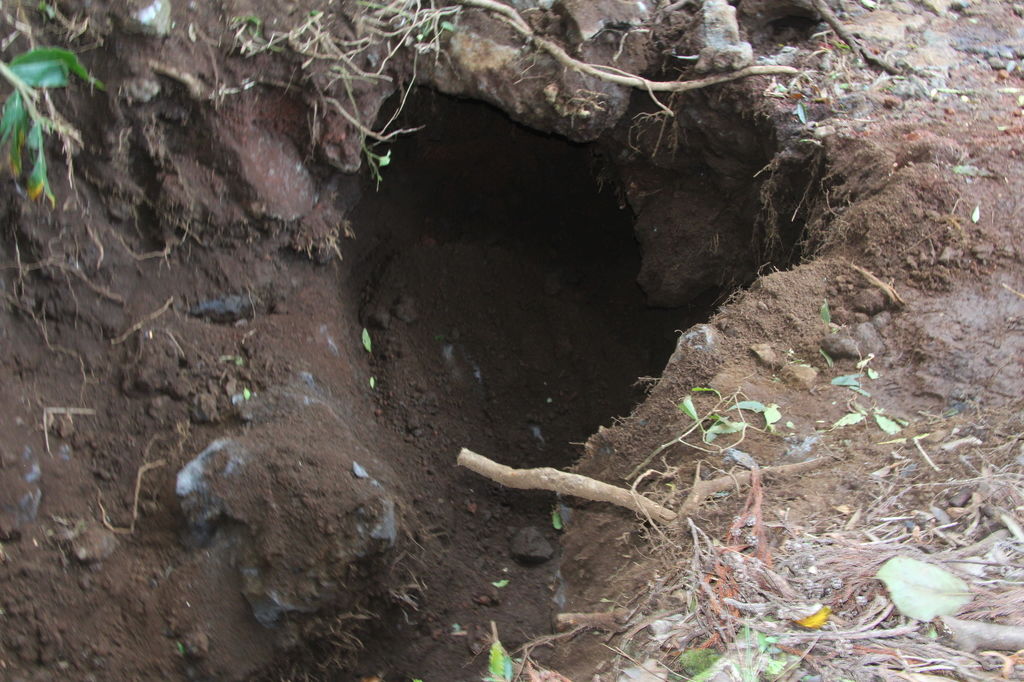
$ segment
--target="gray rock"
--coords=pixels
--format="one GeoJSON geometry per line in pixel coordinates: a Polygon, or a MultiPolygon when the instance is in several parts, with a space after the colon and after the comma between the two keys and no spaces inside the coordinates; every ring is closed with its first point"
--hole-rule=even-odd
{"type": "Polygon", "coordinates": [[[518,561],[525,564],[539,564],[549,561],[554,555],[554,549],[539,529],[533,526],[527,526],[516,532],[511,541],[510,546],[512,556],[518,561]]]}
{"type": "Polygon", "coordinates": [[[702,21],[700,30],[701,48],[695,70],[699,73],[734,71],[750,65],[753,61],[753,52],[750,43],[740,40],[739,31],[736,15],[736,9],[723,0],[705,0],[702,10],[702,21]]]}
{"type": "Polygon", "coordinates": [[[619,0],[561,0],[560,4],[568,20],[575,39],[581,41],[589,41],[610,27],[619,29],[642,24],[650,15],[646,4],[642,2],[623,2],[619,0]]]}
{"type": "Polygon", "coordinates": [[[126,28],[136,32],[161,37],[167,36],[170,32],[173,25],[172,16],[172,3],[168,0],[130,0],[130,10],[126,28]]]}
{"type": "Polygon", "coordinates": [[[726,465],[730,465],[735,464],[751,470],[758,468],[758,464],[754,458],[748,453],[734,448],[729,448],[725,450],[723,458],[726,465]]]}
{"type": "Polygon", "coordinates": [[[870,322],[862,322],[847,330],[825,336],[820,343],[821,348],[834,359],[860,359],[872,353],[878,354],[884,351],[885,345],[878,332],[870,322]]]}
{"type": "Polygon", "coordinates": [[[218,524],[226,514],[227,508],[225,501],[215,490],[217,481],[236,477],[252,456],[243,445],[231,439],[223,438],[214,441],[179,471],[176,480],[176,493],[180,500],[180,506],[186,517],[188,534],[191,542],[198,546],[204,546],[212,539],[218,524]]]}
{"type": "Polygon", "coordinates": [[[717,332],[711,325],[705,324],[698,324],[691,328],[680,337],[677,343],[676,353],[687,350],[699,352],[711,352],[714,348],[717,342],[717,332]]]}
{"type": "Polygon", "coordinates": [[[856,341],[862,354],[865,356],[869,354],[879,355],[885,351],[885,344],[875,325],[870,322],[864,322],[854,326],[851,331],[853,337],[856,341]]]}

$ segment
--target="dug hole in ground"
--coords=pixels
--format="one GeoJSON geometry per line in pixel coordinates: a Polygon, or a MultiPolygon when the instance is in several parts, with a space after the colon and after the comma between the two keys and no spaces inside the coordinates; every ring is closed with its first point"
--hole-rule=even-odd
{"type": "Polygon", "coordinates": [[[261,0],[210,3],[69,1],[3,5],[3,140],[11,168],[0,192],[0,678],[14,680],[659,680],[1019,679],[1024,669],[1022,329],[1024,286],[1021,263],[1024,4],[1005,2],[757,0],[629,4],[617,2],[290,3],[261,0]]]}

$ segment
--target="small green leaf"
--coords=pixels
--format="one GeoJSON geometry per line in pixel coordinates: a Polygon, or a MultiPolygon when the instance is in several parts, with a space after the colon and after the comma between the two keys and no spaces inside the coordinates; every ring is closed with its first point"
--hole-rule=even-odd
{"type": "Polygon", "coordinates": [[[823,349],[819,348],[819,352],[825,360],[828,368],[832,368],[834,366],[834,362],[830,355],[823,349]]]}
{"type": "Polygon", "coordinates": [[[704,436],[704,442],[709,443],[714,441],[718,435],[723,435],[737,433],[744,431],[747,426],[746,422],[735,422],[725,418],[719,417],[716,422],[705,431],[704,436]]]}
{"type": "Polygon", "coordinates": [[[489,654],[489,665],[488,663],[489,680],[496,682],[511,682],[513,674],[513,666],[512,661],[506,652],[500,641],[495,640],[491,646],[489,654]]]}
{"type": "Polygon", "coordinates": [[[500,589],[506,587],[510,583],[509,579],[504,579],[496,581],[491,583],[493,586],[500,589]]]}
{"type": "Polygon", "coordinates": [[[795,114],[802,124],[806,125],[807,121],[806,113],[802,102],[798,102],[794,111],[795,114]]]}
{"type": "Polygon", "coordinates": [[[781,412],[779,406],[775,404],[769,404],[765,409],[763,413],[766,422],[766,426],[771,427],[776,423],[781,420],[781,412]]]}
{"type": "Polygon", "coordinates": [[[442,31],[446,31],[455,32],[455,26],[452,22],[448,21],[442,21],[439,26],[442,31]]]}
{"type": "Polygon", "coordinates": [[[832,385],[847,387],[859,387],[861,374],[852,374],[850,375],[845,375],[834,378],[831,382],[832,385]]]}
{"type": "Polygon", "coordinates": [[[820,316],[825,324],[830,324],[832,320],[831,317],[830,308],[827,299],[823,303],[820,308],[820,316]]]}
{"type": "Polygon", "coordinates": [[[247,400],[251,399],[252,395],[253,395],[249,388],[243,388],[242,393],[242,395],[243,399],[247,401],[247,400]]]}
{"type": "Polygon", "coordinates": [[[379,167],[383,168],[389,166],[391,162],[391,150],[388,150],[386,154],[379,156],[377,160],[379,167]]]}
{"type": "Polygon", "coordinates": [[[556,530],[563,531],[564,525],[560,511],[557,507],[552,510],[551,519],[552,527],[556,530]]]}
{"type": "Polygon", "coordinates": [[[896,435],[902,428],[897,422],[882,414],[876,412],[873,416],[878,426],[885,432],[890,435],[896,435]]]}
{"type": "Polygon", "coordinates": [[[757,401],[741,401],[734,405],[731,409],[747,410],[759,413],[762,413],[766,410],[765,405],[757,401]]]}
{"type": "Polygon", "coordinates": [[[880,376],[878,372],[872,368],[868,367],[866,371],[867,377],[872,380],[877,380],[880,376]]]}
{"type": "Polygon", "coordinates": [[[929,621],[940,615],[953,615],[972,598],[968,585],[957,576],[937,566],[908,557],[896,556],[884,563],[875,576],[887,586],[893,602],[902,615],[921,621],[929,621]]]}
{"type": "Polygon", "coordinates": [[[175,642],[178,655],[183,656],[185,655],[186,651],[185,647],[183,643],[179,641],[175,642]]]}
{"type": "Polygon", "coordinates": [[[683,412],[693,420],[695,421],[699,421],[698,415],[691,397],[687,395],[682,402],[677,406],[679,410],[683,412]]]}
{"type": "Polygon", "coordinates": [[[861,422],[865,419],[865,415],[858,412],[852,412],[845,415],[833,424],[832,429],[834,429],[857,424],[861,422]]]}
{"type": "Polygon", "coordinates": [[[995,177],[995,175],[990,171],[970,165],[958,165],[951,168],[955,174],[972,177],[989,178],[995,177]]]}
{"type": "Polygon", "coordinates": [[[40,123],[36,122],[29,133],[27,142],[29,149],[35,151],[35,161],[27,182],[27,193],[30,199],[34,200],[44,195],[55,207],[55,197],[48,182],[46,161],[42,145],[42,132],[40,123]]]}
{"type": "Polygon", "coordinates": [[[974,224],[978,223],[981,215],[980,210],[980,205],[975,207],[971,215],[971,219],[974,224]]]}
{"type": "Polygon", "coordinates": [[[368,353],[372,353],[372,343],[370,335],[367,329],[363,327],[361,338],[363,347],[368,353]]]}
{"type": "Polygon", "coordinates": [[[693,392],[708,392],[713,393],[721,399],[721,393],[717,390],[713,388],[705,387],[695,387],[690,390],[693,392]]]}
{"type": "Polygon", "coordinates": [[[376,381],[375,377],[371,376],[369,379],[369,385],[372,391],[376,386],[376,381]]]}

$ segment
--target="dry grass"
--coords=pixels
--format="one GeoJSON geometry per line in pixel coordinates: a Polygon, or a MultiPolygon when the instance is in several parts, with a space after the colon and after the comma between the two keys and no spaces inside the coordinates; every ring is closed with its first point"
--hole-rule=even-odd
{"type": "Polygon", "coordinates": [[[911,557],[943,567],[969,583],[974,599],[956,614],[958,621],[1024,627],[1024,468],[1018,460],[1022,450],[1021,416],[1006,412],[974,418],[992,433],[988,448],[953,431],[934,450],[942,456],[942,474],[918,465],[917,472],[930,480],[910,480],[887,468],[864,476],[873,480],[859,510],[845,509],[845,516],[832,510],[797,524],[766,505],[763,488],[754,480],[743,508],[728,527],[714,532],[693,522],[668,537],[659,529],[652,555],[662,555],[658,579],[649,585],[617,646],[634,660],[657,659],[676,674],[683,674],[680,654],[708,648],[721,654],[714,668],[727,680],[798,679],[803,675],[819,675],[823,679],[914,679],[921,674],[968,680],[1020,675],[1013,653],[987,651],[900,615],[875,573],[891,556],[911,557]],[[807,630],[794,622],[818,610],[824,604],[834,613],[822,629],[807,630]]]}

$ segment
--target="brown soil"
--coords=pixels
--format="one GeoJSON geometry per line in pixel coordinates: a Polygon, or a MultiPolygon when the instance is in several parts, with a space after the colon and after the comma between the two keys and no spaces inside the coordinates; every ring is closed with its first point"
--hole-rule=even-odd
{"type": "MultiPolygon", "coordinates": [[[[671,100],[677,114],[669,133],[644,92],[622,101],[628,114],[587,145],[518,125],[496,108],[419,88],[402,104],[398,126],[426,128],[394,141],[381,183],[359,164],[359,132],[324,103],[343,92],[325,62],[306,63],[295,45],[243,57],[232,17],[268,17],[264,31],[286,30],[312,15],[270,1],[175,7],[171,36],[149,36],[132,24],[133,3],[56,3],[56,21],[28,9],[4,60],[27,48],[27,26],[40,44],[71,45],[108,90],[56,92],[53,102],[83,133],[70,176],[57,141],[48,143],[57,208],[27,201],[16,178],[3,184],[0,252],[0,522],[0,676],[4,679],[190,679],[473,680],[482,678],[493,626],[510,650],[551,632],[555,613],[605,611],[610,603],[646,616],[660,605],[637,600],[668,571],[651,528],[626,511],[546,494],[506,490],[454,466],[457,450],[466,446],[513,466],[570,468],[619,486],[644,459],[690,425],[676,405],[697,386],[780,406],[781,433],[749,433],[741,448],[764,466],[799,461],[811,451],[834,460],[825,469],[767,484],[765,506],[789,524],[831,527],[840,508],[871,506],[880,492],[865,476],[892,462],[894,449],[870,424],[830,431],[857,396],[829,382],[871,351],[878,375],[868,405],[909,421],[915,432],[1005,440],[1020,411],[1022,335],[1020,71],[994,70],[972,49],[989,42],[1024,49],[1005,27],[1020,20],[1008,3],[978,2],[962,17],[929,15],[928,27],[958,45],[945,93],[902,94],[834,49],[853,95],[800,100],[819,134],[800,123],[790,97],[764,97],[769,79],[752,79],[671,100]],[[833,335],[861,345],[830,367],[818,349],[833,335]],[[893,285],[904,302],[894,303],[852,267],[856,263],[893,285]],[[551,556],[515,558],[530,535],[551,556]],[[757,360],[753,344],[769,344],[777,361],[757,360]],[[818,379],[793,377],[799,365],[814,366],[818,379]],[[555,509],[568,521],[565,533],[551,527],[555,509]],[[835,330],[820,318],[827,299],[835,330]]],[[[588,633],[531,654],[574,680],[615,679],[605,633],[588,633]]],[[[674,445],[657,452],[639,489],[670,506],[682,500],[701,453],[674,445]]],[[[819,44],[801,18],[743,26],[758,52],[789,40],[809,70],[819,44]]],[[[688,46],[689,14],[660,17],[646,47],[658,69],[667,45],[688,46]]],[[[369,120],[400,107],[393,87],[357,85],[348,101],[369,120]]],[[[958,453],[941,451],[935,471],[916,461],[907,479],[924,484],[973,475],[958,453]]],[[[709,501],[694,521],[725,531],[742,502],[734,494],[709,501]]],[[[559,133],[578,109],[545,128],[541,91],[533,109],[508,107],[515,118],[559,133]]],[[[342,28],[360,10],[320,5],[342,28]]],[[[395,57],[394,84],[411,79],[409,55],[395,57]]],[[[536,29],[570,32],[553,12],[536,29]]],[[[493,102],[499,89],[481,80],[477,98],[493,102]]],[[[467,25],[506,38],[476,13],[467,25]]],[[[703,458],[708,469],[729,468],[716,451],[703,458]]],[[[1022,467],[1012,450],[990,467],[1022,467]]],[[[709,410],[716,399],[700,392],[695,404],[709,410]]],[[[682,525],[663,536],[682,544],[682,525]]]]}

